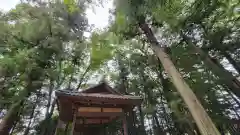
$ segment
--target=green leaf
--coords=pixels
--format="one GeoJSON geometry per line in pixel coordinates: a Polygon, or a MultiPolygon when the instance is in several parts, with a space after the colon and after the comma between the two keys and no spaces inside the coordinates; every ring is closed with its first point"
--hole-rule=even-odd
{"type": "Polygon", "coordinates": [[[76,0],[64,0],[64,4],[67,6],[68,12],[72,13],[78,10],[79,9],[75,1],[76,0]]]}
{"type": "Polygon", "coordinates": [[[97,69],[102,64],[106,61],[113,57],[113,49],[114,51],[113,44],[111,43],[117,42],[116,39],[112,38],[112,33],[105,33],[101,35],[94,33],[91,38],[91,68],[93,69],[97,69]]]}

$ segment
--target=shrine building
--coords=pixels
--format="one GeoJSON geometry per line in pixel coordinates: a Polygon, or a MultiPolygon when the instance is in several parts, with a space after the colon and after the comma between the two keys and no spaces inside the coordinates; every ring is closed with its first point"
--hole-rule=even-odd
{"type": "Polygon", "coordinates": [[[122,120],[122,127],[123,135],[128,135],[128,128],[126,122],[126,113],[130,111],[136,106],[141,104],[142,100],[140,97],[136,96],[128,95],[124,95],[110,87],[106,82],[100,84],[90,88],[80,91],[74,91],[60,90],[56,91],[56,94],[59,111],[59,119],[65,123],[72,123],[71,130],[71,135],[104,135],[104,128],[102,128],[102,125],[105,125],[113,121],[118,119],[122,120]]]}

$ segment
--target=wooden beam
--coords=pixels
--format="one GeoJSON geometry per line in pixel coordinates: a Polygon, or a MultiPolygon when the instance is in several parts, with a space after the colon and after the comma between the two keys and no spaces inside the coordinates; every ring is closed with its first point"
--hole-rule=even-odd
{"type": "MultiPolygon", "coordinates": [[[[110,121],[107,119],[86,119],[85,122],[85,124],[100,124],[107,123],[110,121]]],[[[80,123],[78,124],[82,124],[84,123],[80,123]]]]}
{"type": "Polygon", "coordinates": [[[121,108],[112,108],[98,107],[82,107],[78,108],[78,110],[79,113],[86,112],[123,112],[123,109],[121,108]]]}
{"type": "Polygon", "coordinates": [[[103,112],[105,113],[99,112],[80,112],[82,113],[78,113],[77,116],[80,117],[108,117],[119,116],[123,113],[121,112],[103,112]]]}
{"type": "Polygon", "coordinates": [[[76,115],[77,117],[76,111],[74,111],[73,118],[72,127],[71,134],[74,135],[75,129],[76,119],[76,115]]]}
{"type": "Polygon", "coordinates": [[[125,113],[122,119],[123,119],[123,130],[124,134],[122,135],[128,135],[128,129],[127,124],[126,115],[125,113]]]}
{"type": "MultiPolygon", "coordinates": [[[[109,119],[114,118],[116,117],[112,117],[106,116],[108,117],[84,117],[86,119],[109,119]]],[[[78,116],[77,115],[77,120],[80,120],[82,117],[78,116]]]]}
{"type": "Polygon", "coordinates": [[[103,108],[103,112],[123,112],[123,109],[121,108],[103,108]]]}
{"type": "Polygon", "coordinates": [[[78,107],[78,112],[81,112],[79,113],[84,112],[101,112],[101,107],[80,107],[79,109],[78,107]]]}
{"type": "Polygon", "coordinates": [[[82,102],[97,103],[98,102],[102,103],[102,102],[110,104],[128,105],[137,105],[141,104],[142,100],[143,99],[138,98],[140,99],[128,99],[116,98],[112,98],[98,97],[100,98],[93,97],[89,97],[91,96],[87,97],[81,98],[81,96],[75,96],[65,95],[60,99],[63,100],[74,102],[82,102]]]}
{"type": "Polygon", "coordinates": [[[124,108],[132,105],[124,105],[111,103],[103,102],[98,102],[88,101],[84,101],[78,102],[78,101],[74,103],[76,106],[83,107],[102,107],[113,108],[117,108],[115,107],[120,108],[124,108]]]}

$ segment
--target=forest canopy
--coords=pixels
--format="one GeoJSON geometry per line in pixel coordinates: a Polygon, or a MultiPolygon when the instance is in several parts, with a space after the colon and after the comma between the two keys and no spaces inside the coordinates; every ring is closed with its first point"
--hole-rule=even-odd
{"type": "MultiPolygon", "coordinates": [[[[23,0],[12,9],[5,12],[0,12],[0,135],[70,135],[71,123],[64,123],[64,131],[57,130],[60,122],[58,104],[55,94],[56,90],[65,90],[71,92],[77,92],[100,83],[104,81],[121,93],[143,97],[143,103],[133,109],[131,115],[127,114],[128,135],[236,135],[240,133],[240,1],[236,0],[62,0],[50,0],[46,1],[40,0],[23,0]],[[108,25],[102,29],[93,28],[89,23],[86,10],[96,6],[105,6],[106,2],[112,3],[108,25]]],[[[105,135],[121,135],[121,121],[115,121],[103,127],[106,129],[105,135]]]]}

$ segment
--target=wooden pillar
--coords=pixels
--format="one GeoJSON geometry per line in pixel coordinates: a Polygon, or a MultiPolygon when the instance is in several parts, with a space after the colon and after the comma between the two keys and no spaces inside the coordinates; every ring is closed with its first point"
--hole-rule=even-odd
{"type": "Polygon", "coordinates": [[[128,128],[127,124],[126,113],[124,113],[123,118],[123,135],[128,135],[128,128]]]}
{"type": "Polygon", "coordinates": [[[76,119],[77,113],[78,112],[74,111],[73,116],[73,120],[72,124],[71,135],[74,135],[74,130],[76,122],[76,119]]]}
{"type": "Polygon", "coordinates": [[[129,132],[133,135],[137,135],[137,133],[135,123],[135,112],[133,111],[133,107],[130,111],[130,121],[131,125],[130,129],[131,127],[131,132],[129,132]]]}

